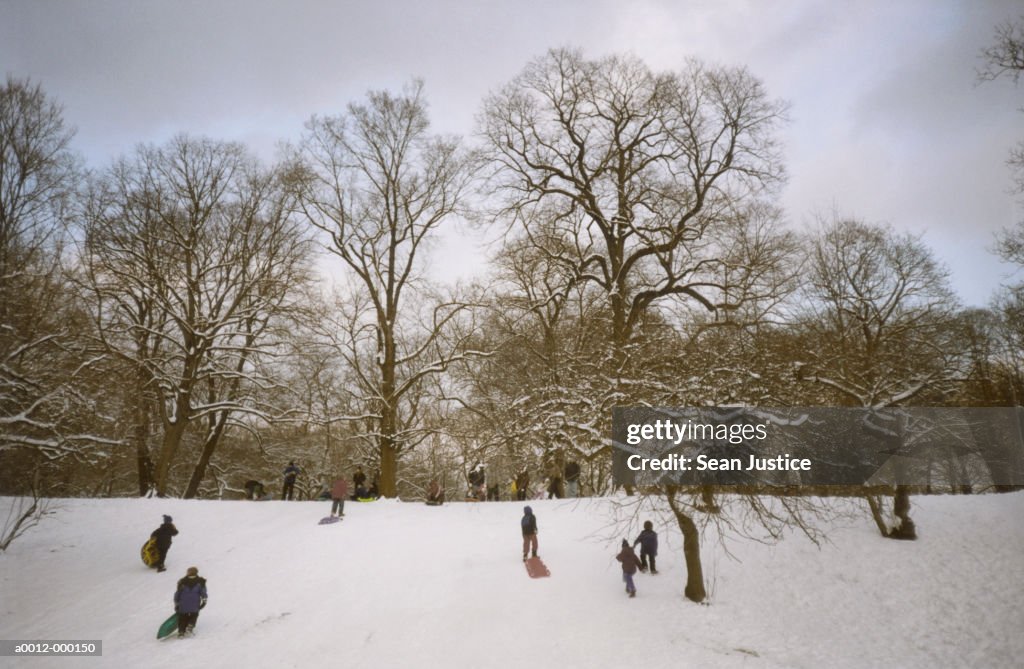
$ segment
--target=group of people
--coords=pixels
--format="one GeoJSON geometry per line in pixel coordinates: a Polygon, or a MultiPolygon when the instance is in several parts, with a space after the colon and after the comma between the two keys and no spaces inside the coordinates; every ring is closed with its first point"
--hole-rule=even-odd
{"type": "MultiPolygon", "coordinates": [[[[546,469],[546,484],[543,492],[547,494],[547,499],[568,497],[574,498],[579,496],[579,480],[581,472],[580,466],[576,461],[571,461],[562,466],[553,460],[546,469]]],[[[510,483],[511,498],[523,501],[533,498],[534,495],[530,488],[531,477],[528,469],[522,469],[510,483]]]]}
{"type": "MultiPolygon", "coordinates": [[[[173,599],[175,612],[178,616],[178,637],[182,638],[193,632],[198,619],[199,610],[205,605],[208,597],[205,578],[201,577],[197,567],[191,566],[186,571],[186,575],[178,581],[173,599]]],[[[172,540],[178,533],[171,516],[163,514],[163,523],[150,534],[155,541],[158,552],[158,560],[155,565],[158,573],[166,571],[165,562],[172,540]]]]}
{"type": "MultiPolygon", "coordinates": [[[[632,544],[623,538],[620,551],[615,558],[621,563],[623,579],[626,593],[632,598],[636,596],[636,589],[633,577],[638,570],[645,573],[649,570],[651,574],[657,574],[656,559],[658,548],[658,536],[654,530],[652,521],[645,521],[644,528],[632,544]],[[634,549],[639,544],[641,548],[640,557],[637,556],[634,549]]],[[[525,507],[521,523],[522,539],[522,559],[538,558],[538,530],[537,519],[530,505],[525,507]]]]}

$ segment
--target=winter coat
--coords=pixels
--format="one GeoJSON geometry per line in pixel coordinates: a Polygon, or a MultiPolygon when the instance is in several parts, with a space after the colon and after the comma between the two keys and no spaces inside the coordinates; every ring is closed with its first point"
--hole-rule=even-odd
{"type": "Polygon", "coordinates": [[[165,549],[171,545],[172,541],[172,537],[178,534],[178,531],[172,523],[164,523],[151,534],[151,538],[155,538],[158,547],[165,549]]]}
{"type": "Polygon", "coordinates": [[[353,481],[355,486],[358,487],[362,486],[366,480],[366,475],[361,471],[357,471],[353,476],[353,481]]]}
{"type": "Polygon", "coordinates": [[[300,469],[294,465],[289,465],[284,471],[284,478],[286,483],[294,483],[298,474],[300,473],[300,469]]]}
{"type": "Polygon", "coordinates": [[[579,464],[573,461],[568,463],[565,468],[565,479],[568,481],[574,481],[578,480],[580,473],[580,468],[579,464]]]}
{"type": "Polygon", "coordinates": [[[623,573],[630,574],[635,574],[637,570],[641,565],[641,562],[630,546],[624,546],[616,557],[616,559],[622,563],[622,567],[623,573]]]}
{"type": "Polygon", "coordinates": [[[639,542],[642,552],[650,555],[657,556],[658,546],[658,542],[657,533],[653,530],[644,529],[633,543],[634,548],[639,542]]]}
{"type": "Polygon", "coordinates": [[[524,509],[524,515],[521,521],[522,532],[523,536],[530,536],[538,533],[537,525],[536,518],[533,514],[532,510],[530,506],[526,506],[524,509]]]}
{"type": "Polygon", "coordinates": [[[331,491],[331,497],[334,499],[344,499],[348,497],[348,487],[347,480],[343,478],[338,478],[333,484],[331,491]]]}
{"type": "Polygon", "coordinates": [[[178,581],[177,589],[174,596],[175,610],[179,613],[194,613],[198,612],[208,596],[206,588],[206,580],[198,576],[186,576],[178,581]]]}

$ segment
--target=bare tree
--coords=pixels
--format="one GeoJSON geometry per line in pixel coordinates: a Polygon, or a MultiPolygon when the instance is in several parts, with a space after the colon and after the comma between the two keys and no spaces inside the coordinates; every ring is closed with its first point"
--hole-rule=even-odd
{"type": "MultiPolygon", "coordinates": [[[[262,405],[255,391],[270,381],[261,375],[255,359],[273,350],[275,330],[291,309],[290,297],[308,278],[309,241],[302,227],[292,220],[293,199],[288,176],[281,168],[262,169],[240,145],[179,136],[163,147],[140,147],[132,158],[119,160],[95,185],[86,210],[83,254],[97,330],[106,349],[134,366],[140,403],[146,395],[155,397],[162,430],[152,481],[159,495],[169,492],[169,473],[188,427],[200,419],[205,422],[202,451],[185,494],[194,495],[212,454],[230,419],[241,413],[265,419],[275,416],[276,409],[262,405]]],[[[140,462],[149,447],[142,443],[147,431],[143,425],[137,433],[140,462]]]]}
{"type": "MultiPolygon", "coordinates": [[[[811,336],[800,376],[826,389],[828,403],[878,409],[938,398],[952,391],[959,377],[959,348],[954,341],[957,301],[949,285],[948,273],[918,238],[856,221],[838,219],[825,226],[813,246],[804,296],[813,311],[804,323],[811,336]]],[[[894,491],[894,523],[884,522],[878,497],[867,496],[882,535],[897,538],[914,538],[914,528],[909,516],[909,489],[901,484],[894,491]]]]}
{"type": "Polygon", "coordinates": [[[80,177],[77,159],[69,147],[73,132],[64,125],[61,107],[44,93],[39,85],[9,77],[0,89],[0,456],[20,457],[13,450],[32,453],[32,463],[21,462],[27,472],[41,460],[54,461],[79,454],[95,443],[117,444],[117,440],[91,429],[97,411],[76,383],[91,360],[75,337],[75,323],[79,318],[60,264],[66,241],[65,228],[80,177]]]}
{"type": "MultiPolygon", "coordinates": [[[[773,134],[784,116],[784,105],[768,98],[760,82],[743,69],[711,68],[694,61],[678,73],[656,73],[634,58],[615,56],[589,61],[577,51],[560,48],[533,62],[513,81],[485,101],[482,124],[494,170],[491,183],[506,199],[499,215],[522,225],[542,215],[559,228],[560,247],[546,249],[550,257],[568,267],[576,282],[594,283],[606,297],[611,318],[606,337],[610,347],[612,367],[608,397],[621,404],[639,397],[647,375],[624,380],[631,345],[650,308],[670,298],[691,301],[718,315],[738,309],[756,288],[758,274],[751,258],[736,254],[735,241],[755,218],[759,199],[783,178],[773,134]]],[[[699,602],[706,592],[698,569],[688,571],[687,596],[699,602]]],[[[687,561],[699,560],[699,542],[686,542],[687,561]]],[[[685,534],[694,525],[680,522],[685,534]]]]}
{"type": "Polygon", "coordinates": [[[421,270],[426,248],[439,227],[454,218],[469,177],[468,165],[456,139],[430,135],[422,82],[414,82],[400,94],[370,92],[366,102],[349,104],[346,114],[309,120],[300,153],[306,172],[301,208],[310,224],[328,235],[328,250],[339,258],[354,280],[349,312],[341,317],[348,323],[344,348],[358,378],[367,406],[366,434],[376,443],[380,470],[380,493],[390,497],[396,494],[398,459],[403,449],[409,447],[407,430],[414,425],[415,403],[409,402],[425,378],[444,372],[452,362],[464,356],[458,342],[447,342],[442,334],[466,306],[458,300],[431,300],[423,290],[421,270]]]}

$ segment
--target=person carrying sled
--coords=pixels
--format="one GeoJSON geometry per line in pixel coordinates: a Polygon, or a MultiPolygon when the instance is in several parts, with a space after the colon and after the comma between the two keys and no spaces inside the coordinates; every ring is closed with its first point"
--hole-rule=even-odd
{"type": "Polygon", "coordinates": [[[537,537],[538,531],[536,518],[530,506],[524,506],[524,515],[521,521],[521,526],[523,538],[523,560],[526,560],[532,547],[532,557],[536,558],[538,550],[538,541],[537,537]]]}
{"type": "Polygon", "coordinates": [[[294,461],[290,461],[288,467],[283,471],[284,477],[282,492],[282,500],[292,500],[294,491],[295,482],[300,470],[296,465],[294,461]]]}
{"type": "Polygon", "coordinates": [[[174,597],[175,611],[178,615],[178,638],[183,638],[187,632],[192,633],[196,624],[200,610],[206,603],[208,596],[205,578],[199,577],[197,567],[188,567],[186,576],[179,580],[177,586],[174,597]]]}
{"type": "Polygon", "coordinates": [[[620,551],[616,558],[622,564],[623,580],[626,585],[626,591],[630,597],[635,597],[636,593],[636,588],[633,581],[633,577],[641,563],[627,540],[623,539],[620,551]]]}
{"type": "Polygon", "coordinates": [[[172,542],[172,537],[178,534],[178,531],[173,524],[171,516],[167,515],[163,515],[163,523],[156,530],[151,533],[151,538],[155,539],[159,557],[156,564],[157,572],[161,572],[166,571],[165,564],[166,556],[172,542]]]}
{"type": "Polygon", "coordinates": [[[331,511],[331,516],[344,517],[343,509],[345,500],[348,496],[348,485],[347,481],[343,476],[334,481],[331,491],[332,506],[331,511]]]}
{"type": "Polygon", "coordinates": [[[657,534],[653,529],[653,523],[650,521],[645,521],[643,530],[633,543],[634,549],[637,544],[641,544],[640,563],[640,570],[645,573],[648,569],[648,559],[651,574],[657,574],[656,565],[656,558],[658,547],[658,539],[657,534]]]}

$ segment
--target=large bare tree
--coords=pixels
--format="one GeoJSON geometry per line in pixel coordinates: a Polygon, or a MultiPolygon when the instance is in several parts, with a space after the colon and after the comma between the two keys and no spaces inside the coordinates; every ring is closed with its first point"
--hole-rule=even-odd
{"type": "MultiPolygon", "coordinates": [[[[504,203],[497,215],[528,230],[541,217],[558,232],[537,238],[550,259],[567,267],[576,283],[594,284],[606,298],[610,317],[606,337],[610,350],[611,369],[607,397],[622,405],[643,397],[645,381],[657,382],[643,371],[628,380],[629,355],[650,309],[671,300],[691,302],[721,318],[779,288],[763,258],[773,254],[774,236],[751,234],[767,211],[761,201],[783,177],[774,134],[784,116],[785,105],[768,97],[761,83],[744,69],[705,66],[692,60],[679,72],[655,72],[633,57],[611,56],[591,61],[572,49],[556,49],[530,63],[520,75],[485,101],[481,124],[493,168],[491,182],[504,203]],[[555,238],[557,246],[542,243],[555,238]]],[[[688,506],[680,501],[677,515],[684,537],[689,569],[686,596],[698,602],[706,596],[699,565],[699,535],[688,506]]]]}
{"type": "Polygon", "coordinates": [[[185,494],[193,497],[216,446],[233,415],[242,413],[271,419],[276,409],[262,405],[256,391],[270,380],[260,373],[257,358],[274,350],[275,330],[289,314],[292,296],[308,279],[309,237],[293,218],[294,201],[289,175],[279,167],[264,169],[237,144],[179,136],[162,147],[140,147],[133,156],[116,162],[94,185],[84,219],[83,253],[97,329],[106,348],[134,366],[139,410],[136,438],[141,461],[148,455],[145,399],[154,398],[162,430],[152,480],[159,495],[170,491],[169,474],[189,425],[204,421],[201,451],[185,494]]]}
{"type": "Polygon", "coordinates": [[[344,114],[310,119],[300,152],[306,175],[301,208],[311,225],[328,235],[327,249],[341,260],[351,278],[351,298],[339,320],[347,329],[339,344],[356,374],[366,406],[366,436],[376,443],[380,470],[380,493],[390,497],[396,494],[398,459],[403,449],[410,446],[409,429],[416,424],[412,399],[426,378],[440,373],[462,355],[458,341],[449,341],[443,334],[465,305],[457,300],[433,299],[424,289],[422,270],[427,246],[440,227],[455,218],[470,175],[457,139],[431,135],[422,83],[416,81],[399,94],[372,91],[364,103],[351,103],[344,114]]]}
{"type": "MultiPolygon", "coordinates": [[[[825,225],[812,245],[804,295],[811,313],[805,322],[810,338],[799,376],[826,389],[829,404],[880,409],[911,404],[915,401],[934,401],[951,391],[959,376],[959,346],[955,341],[957,300],[949,285],[948,272],[918,238],[907,234],[899,234],[886,227],[838,218],[825,225]]],[[[902,485],[896,487],[894,499],[895,517],[891,524],[883,518],[878,497],[867,497],[882,535],[913,539],[913,524],[909,516],[909,489],[902,485]]]]}
{"type": "Polygon", "coordinates": [[[115,440],[89,429],[97,412],[79,384],[90,359],[75,335],[75,322],[81,322],[60,263],[67,239],[65,230],[80,178],[77,159],[69,148],[73,132],[64,123],[61,107],[33,82],[8,77],[0,89],[0,453],[6,461],[5,472],[21,471],[23,476],[33,466],[79,454],[94,443],[116,444],[115,440]],[[16,467],[9,464],[17,452],[31,455],[16,467]]]}

